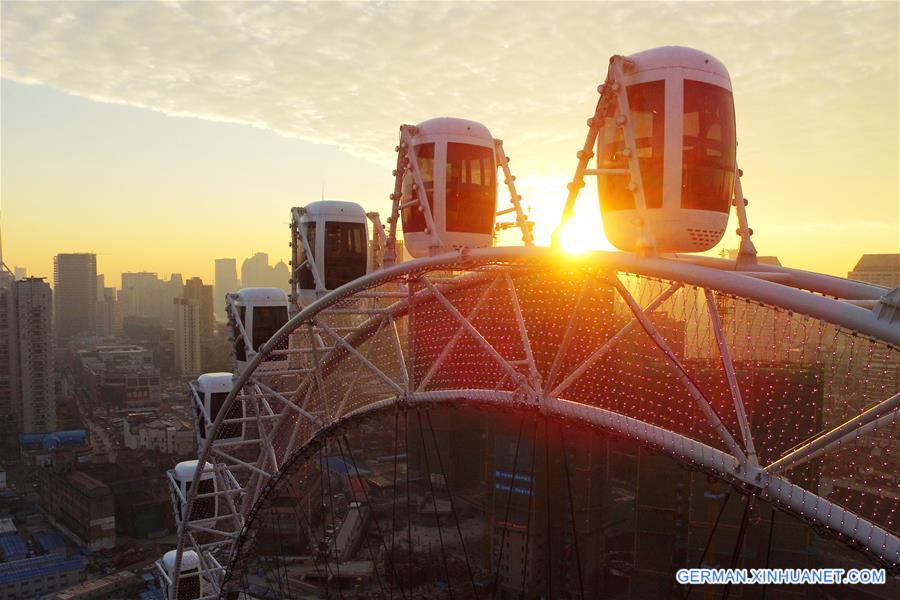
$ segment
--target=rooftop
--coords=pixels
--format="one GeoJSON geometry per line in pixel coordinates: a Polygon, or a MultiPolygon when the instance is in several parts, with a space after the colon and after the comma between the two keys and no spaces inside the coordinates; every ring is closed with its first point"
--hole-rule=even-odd
{"type": "Polygon", "coordinates": [[[109,587],[114,588],[133,578],[137,582],[137,576],[133,573],[127,570],[123,570],[99,579],[90,579],[74,586],[68,588],[56,594],[56,600],[64,600],[83,597],[99,597],[99,594],[109,587]]]}
{"type": "Polygon", "coordinates": [[[77,487],[87,494],[93,497],[98,497],[110,493],[108,486],[102,482],[81,471],[71,471],[66,476],[70,483],[77,487]]]}
{"type": "Polygon", "coordinates": [[[0,536],[0,553],[2,553],[4,559],[8,560],[12,557],[28,554],[28,548],[23,538],[19,535],[15,533],[7,533],[0,536]]]}
{"type": "Polygon", "coordinates": [[[864,254],[859,260],[853,270],[854,271],[900,271],[900,254],[864,254]]]}
{"type": "Polygon", "coordinates": [[[5,518],[0,518],[0,534],[9,533],[17,533],[17,528],[12,518],[10,516],[5,518]]]}
{"type": "Polygon", "coordinates": [[[8,584],[26,580],[70,571],[83,569],[83,557],[79,556],[69,559],[64,559],[57,555],[48,555],[0,564],[0,584],[8,584]]]}
{"type": "Polygon", "coordinates": [[[52,551],[65,546],[64,540],[61,534],[55,531],[41,531],[31,534],[35,541],[40,547],[44,553],[48,553],[52,551]]]}

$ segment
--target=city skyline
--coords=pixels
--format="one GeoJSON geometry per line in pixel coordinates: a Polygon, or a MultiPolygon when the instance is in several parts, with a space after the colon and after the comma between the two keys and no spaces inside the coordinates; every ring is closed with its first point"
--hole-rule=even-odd
{"type": "MultiPolygon", "coordinates": [[[[503,140],[541,243],[546,243],[559,215],[565,191],[608,56],[665,44],[693,45],[720,58],[730,70],[735,92],[740,160],[755,242],[761,253],[778,256],[786,266],[845,276],[860,254],[898,252],[897,49],[896,4],[759,5],[751,19],[740,5],[625,5],[540,7],[558,24],[534,41],[528,12],[501,5],[383,7],[377,16],[371,8],[344,5],[258,6],[246,11],[234,5],[24,5],[5,3],[3,25],[3,228],[7,263],[49,278],[54,253],[93,252],[113,286],[123,271],[180,272],[212,281],[214,258],[267,252],[276,261],[284,259],[290,207],[326,197],[353,200],[387,217],[397,125],[446,114],[479,119],[503,140]],[[378,17],[426,41],[401,61],[387,31],[368,37],[352,33],[378,17]],[[134,32],[144,53],[116,52],[110,44],[84,46],[85,29],[109,40],[132,18],[149,23],[134,32]],[[295,40],[329,35],[338,22],[352,28],[340,43],[304,57],[295,40]],[[160,31],[168,28],[203,51],[190,58],[169,50],[160,31]],[[461,45],[447,18],[484,31],[477,41],[461,45]],[[589,19],[611,24],[601,42],[590,28],[561,25],[589,19]],[[211,24],[210,31],[193,31],[190,16],[211,24]],[[421,93],[397,92],[412,77],[421,93]],[[281,34],[266,40],[276,18],[281,34]],[[229,60],[213,62],[202,57],[221,54],[229,60]],[[685,27],[660,30],[667,20],[685,27]],[[333,103],[336,94],[351,101],[333,103]]],[[[605,248],[593,184],[580,197],[577,211],[596,247],[605,248]]],[[[733,218],[727,235],[712,253],[737,246],[733,218]]]]}

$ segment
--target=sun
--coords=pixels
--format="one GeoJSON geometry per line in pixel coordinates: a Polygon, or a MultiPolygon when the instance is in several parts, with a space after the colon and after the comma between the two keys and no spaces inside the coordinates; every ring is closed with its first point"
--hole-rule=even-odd
{"type": "MultiPolygon", "coordinates": [[[[549,246],[552,241],[553,233],[559,223],[565,201],[567,176],[541,175],[532,174],[523,176],[516,182],[519,193],[527,199],[524,207],[534,225],[533,233],[535,244],[539,246],[549,246]]],[[[582,193],[574,208],[574,215],[565,226],[558,236],[559,247],[564,253],[574,256],[592,250],[615,250],[605,237],[595,186],[588,186],[582,193]]],[[[519,244],[518,230],[508,230],[500,243],[519,244]]],[[[505,198],[500,200],[500,204],[505,204],[505,198]]]]}
{"type": "Polygon", "coordinates": [[[574,214],[563,227],[558,236],[558,243],[563,252],[572,255],[579,255],[592,250],[615,250],[604,234],[601,214],[597,202],[585,200],[576,204],[574,214]]]}
{"type": "Polygon", "coordinates": [[[559,234],[558,239],[560,248],[566,253],[575,255],[582,254],[590,250],[597,248],[597,243],[598,231],[595,223],[592,223],[586,219],[575,216],[564,225],[559,234]]]}

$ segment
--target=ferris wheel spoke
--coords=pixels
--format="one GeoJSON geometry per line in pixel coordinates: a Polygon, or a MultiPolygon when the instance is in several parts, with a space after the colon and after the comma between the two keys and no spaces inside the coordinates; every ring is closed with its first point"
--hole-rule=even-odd
{"type": "Polygon", "coordinates": [[[768,473],[775,474],[797,467],[817,457],[874,431],[881,430],[894,425],[900,421],[900,394],[896,394],[859,415],[799,446],[763,469],[768,473]]]}
{"type": "MultiPolygon", "coordinates": [[[[372,511],[372,519],[379,531],[377,520],[374,516],[374,507],[369,503],[365,483],[360,477],[358,466],[353,459],[349,444],[346,439],[346,435],[336,436],[338,448],[347,473],[347,482],[352,496],[355,502],[358,502],[356,487],[362,488],[367,511],[372,511]],[[354,486],[350,479],[350,469],[349,465],[352,465],[356,471],[357,486],[354,486]],[[346,446],[349,457],[344,453],[344,446],[346,446]]],[[[364,540],[364,544],[369,553],[373,566],[374,573],[383,599],[387,596],[383,579],[378,568],[378,563],[368,540],[364,540]]]]}
{"type": "Polygon", "coordinates": [[[522,374],[511,365],[497,350],[459,311],[429,280],[426,276],[420,276],[421,280],[439,302],[450,314],[503,370],[508,374],[518,387],[526,391],[535,398],[538,394],[522,374]]]}
{"type": "Polygon", "coordinates": [[[577,521],[572,486],[566,442],[562,427],[559,427],[560,450],[563,458],[563,460],[569,506],[569,514],[572,524],[572,531],[580,594],[582,598],[586,598],[583,579],[581,555],[579,550],[577,521]]]}
{"type": "MultiPolygon", "coordinates": [[[[536,474],[536,462],[538,419],[534,419],[530,440],[532,450],[530,460],[531,465],[526,523],[526,532],[530,532],[532,524],[532,509],[535,490],[536,474]]],[[[529,565],[532,561],[528,560],[523,568],[522,585],[521,591],[524,597],[526,591],[526,584],[528,580],[528,569],[529,565]]],[[[529,556],[529,548],[532,535],[527,535],[525,541],[525,546],[523,556],[529,556]]]]}
{"type": "Polygon", "coordinates": [[[540,390],[542,386],[540,379],[540,375],[535,362],[532,346],[529,337],[525,320],[522,313],[521,307],[514,283],[508,271],[504,271],[503,276],[509,292],[514,314],[526,359],[528,366],[530,386],[535,390],[540,390]]]}
{"type": "Polygon", "coordinates": [[[577,317],[583,301],[594,280],[592,277],[585,277],[584,282],[579,291],[569,317],[562,337],[562,341],[556,353],[549,373],[544,383],[544,393],[549,392],[550,388],[556,380],[560,368],[573,338],[577,321],[577,317]]]}
{"type": "Polygon", "coordinates": [[[732,360],[726,340],[724,330],[716,304],[715,298],[712,289],[704,289],[712,329],[715,336],[722,364],[727,380],[731,396],[734,404],[735,412],[748,458],[751,464],[758,465],[757,455],[748,421],[745,407],[732,360]]]}
{"type": "Polygon", "coordinates": [[[430,412],[426,412],[426,418],[433,442],[438,463],[446,488],[451,511],[453,515],[462,550],[474,597],[478,599],[478,593],[463,533],[459,521],[459,517],[454,503],[451,484],[449,476],[444,468],[444,464],[432,422],[430,412]]]}
{"type": "Polygon", "coordinates": [[[330,423],[332,419],[328,406],[327,395],[324,388],[322,369],[322,360],[320,353],[324,344],[320,337],[314,330],[315,321],[309,321],[306,325],[311,348],[313,352],[314,370],[312,377],[311,387],[314,387],[320,399],[321,405],[320,407],[326,422],[330,423]]]}
{"type": "MultiPolygon", "coordinates": [[[[328,490],[327,495],[330,505],[331,524],[335,526],[336,512],[334,502],[334,493],[332,487],[330,470],[327,463],[327,440],[323,444],[319,452],[320,468],[324,482],[327,483],[328,490]]],[[[335,565],[334,570],[338,578],[337,585],[340,597],[343,598],[343,594],[341,586],[340,557],[337,546],[337,538],[333,535],[331,548],[327,552],[333,553],[335,565]]],[[[326,527],[323,524],[323,537],[324,539],[326,527]]],[[[325,486],[323,482],[323,494],[325,494],[325,486]]],[[[326,556],[326,565],[328,560],[326,556]]]]}
{"type": "MultiPolygon", "coordinates": [[[[273,389],[264,383],[254,378],[251,382],[258,386],[265,394],[279,401],[282,407],[294,412],[318,426],[323,426],[322,419],[306,410],[303,406],[298,406],[296,402],[281,392],[273,389]]],[[[271,414],[270,416],[275,416],[275,413],[266,399],[266,405],[271,414]]]]}
{"type": "Polygon", "coordinates": [[[317,325],[343,347],[370,371],[390,387],[398,394],[403,394],[403,388],[397,384],[394,380],[389,377],[341,336],[327,325],[320,320],[316,319],[317,325]]]}
{"type": "Polygon", "coordinates": [[[404,387],[407,393],[410,391],[410,374],[403,352],[402,345],[396,321],[393,315],[389,315],[391,334],[391,341],[404,387]]]}
{"type": "Polygon", "coordinates": [[[418,428],[423,458],[425,462],[425,466],[432,502],[432,507],[438,531],[438,536],[441,556],[444,570],[447,580],[449,596],[453,599],[453,586],[446,555],[446,550],[443,539],[443,535],[434,487],[434,483],[431,476],[431,470],[426,441],[424,437],[424,429],[421,416],[421,411],[416,411],[416,415],[418,420],[418,428]]]}
{"type": "MultiPolygon", "coordinates": [[[[513,492],[517,475],[519,451],[521,443],[522,433],[524,422],[524,417],[520,419],[518,432],[517,436],[510,482],[506,503],[500,539],[499,550],[496,567],[494,573],[494,585],[497,586],[499,582],[501,566],[506,542],[507,533],[509,526],[509,518],[513,492]]],[[[530,507],[529,505],[528,517],[530,520],[530,507]]],[[[531,485],[533,488],[533,476],[531,485]]],[[[534,446],[534,441],[532,438],[532,443],[534,446]]],[[[534,467],[532,462],[532,472],[534,467]]],[[[527,549],[525,555],[527,557],[527,549]]]]}
{"type": "MultiPolygon", "coordinates": [[[[461,322],[453,335],[436,359],[430,366],[428,370],[419,383],[416,389],[417,392],[423,391],[432,378],[444,363],[466,331],[465,327],[461,322]]],[[[484,306],[500,279],[499,276],[491,279],[476,301],[465,320],[470,323],[479,313],[484,306]]]]}
{"type": "Polygon", "coordinates": [[[747,465],[747,457],[705,396],[696,385],[685,368],[653,324],[648,319],[645,312],[637,303],[632,296],[617,277],[612,277],[611,282],[621,297],[627,304],[632,313],[646,333],[663,354],[668,364],[675,372],[678,378],[704,413],[710,426],[719,434],[733,456],[742,465],[747,465]]]}
{"type": "MultiPolygon", "coordinates": [[[[640,320],[636,316],[589,356],[559,384],[547,395],[552,398],[558,398],[599,360],[612,350],[624,337],[640,324],[640,320]]],[[[642,312],[646,314],[654,311],[683,286],[680,282],[673,282],[670,286],[652,301],[642,312]]]]}

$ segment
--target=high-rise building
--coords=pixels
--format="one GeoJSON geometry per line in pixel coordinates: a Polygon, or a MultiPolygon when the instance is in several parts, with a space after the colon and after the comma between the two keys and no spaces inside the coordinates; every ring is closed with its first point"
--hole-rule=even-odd
{"type": "Polygon", "coordinates": [[[168,289],[168,294],[173,298],[182,297],[183,294],[184,280],[181,273],[172,273],[167,283],[168,289]]]}
{"type": "Polygon", "coordinates": [[[241,285],[246,288],[255,287],[273,287],[290,292],[290,270],[286,263],[280,261],[274,265],[269,265],[269,256],[265,253],[256,253],[253,257],[243,260],[241,271],[241,285]]]}
{"type": "Polygon", "coordinates": [[[852,271],[848,272],[848,278],[887,287],[892,289],[900,285],[900,254],[863,254],[852,271]]]}
{"type": "Polygon", "coordinates": [[[238,292],[240,285],[237,275],[236,258],[222,258],[215,260],[214,303],[214,314],[220,321],[227,321],[225,298],[226,294],[238,292]]]}
{"type": "Polygon", "coordinates": [[[198,302],[183,298],[177,298],[173,300],[175,307],[175,367],[177,372],[182,375],[191,375],[199,373],[201,369],[200,334],[200,307],[198,302]]]}
{"type": "Polygon", "coordinates": [[[114,336],[121,332],[123,317],[121,304],[117,296],[116,289],[112,287],[103,287],[98,296],[96,324],[96,331],[99,336],[114,336]]]}
{"type": "Polygon", "coordinates": [[[150,272],[122,273],[122,291],[120,295],[123,305],[123,316],[134,316],[155,319],[164,327],[174,327],[174,316],[171,308],[173,299],[181,297],[183,282],[180,274],[172,274],[169,280],[165,281],[158,278],[156,273],[150,272]]]}
{"type": "Polygon", "coordinates": [[[124,272],[121,276],[121,295],[127,298],[124,308],[124,316],[139,316],[143,317],[158,316],[153,314],[155,289],[160,283],[155,273],[147,272],[124,272]]]}
{"type": "Polygon", "coordinates": [[[242,264],[241,273],[241,281],[243,287],[269,287],[271,278],[268,254],[257,252],[253,257],[245,259],[242,264]]]}
{"type": "Polygon", "coordinates": [[[199,335],[201,340],[209,339],[213,336],[215,323],[213,311],[213,286],[203,284],[202,278],[194,277],[187,280],[183,287],[182,298],[196,302],[199,308],[199,335]]]}
{"type": "Polygon", "coordinates": [[[52,333],[52,292],[50,286],[41,278],[30,277],[15,283],[13,289],[13,302],[15,306],[15,338],[18,375],[18,398],[12,401],[19,406],[13,408],[20,415],[18,429],[22,432],[50,432],[56,429],[56,412],[52,333]]]}
{"type": "Polygon", "coordinates": [[[96,255],[88,253],[58,254],[54,259],[55,319],[57,337],[62,341],[82,333],[94,331],[97,299],[97,278],[96,255]]]}
{"type": "Polygon", "coordinates": [[[16,280],[23,279],[27,276],[27,269],[24,267],[15,266],[14,269],[14,276],[16,280]]]}
{"type": "Polygon", "coordinates": [[[0,267],[0,433],[6,441],[15,439],[17,402],[13,402],[18,396],[17,340],[16,329],[16,310],[14,300],[14,277],[0,267]]]}
{"type": "Polygon", "coordinates": [[[290,291],[290,269],[284,261],[280,261],[272,267],[272,272],[270,285],[273,287],[279,288],[289,293],[290,291]]]}

